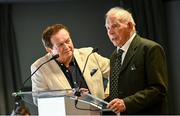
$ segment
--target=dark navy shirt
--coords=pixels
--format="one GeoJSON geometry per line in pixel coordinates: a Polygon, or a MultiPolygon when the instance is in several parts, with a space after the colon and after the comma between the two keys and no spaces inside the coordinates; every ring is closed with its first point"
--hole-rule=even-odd
{"type": "Polygon", "coordinates": [[[88,90],[88,87],[85,80],[84,79],[84,78],[76,61],[74,57],[73,60],[70,62],[69,67],[68,69],[63,63],[58,63],[60,62],[56,61],[60,67],[66,77],[69,82],[69,84],[70,84],[72,88],[79,88],[77,87],[82,88],[87,88],[88,90]]]}

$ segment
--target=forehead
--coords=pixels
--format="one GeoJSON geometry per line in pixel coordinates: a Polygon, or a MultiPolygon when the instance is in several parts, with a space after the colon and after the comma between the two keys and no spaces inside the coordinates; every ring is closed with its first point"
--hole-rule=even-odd
{"type": "Polygon", "coordinates": [[[51,40],[52,43],[60,43],[65,41],[70,38],[69,32],[67,30],[63,29],[59,30],[56,34],[52,35],[51,40]]]}
{"type": "Polygon", "coordinates": [[[118,22],[118,21],[117,17],[113,16],[110,16],[106,18],[105,26],[109,26],[115,24],[119,23],[118,22]]]}
{"type": "Polygon", "coordinates": [[[51,39],[55,39],[60,38],[58,39],[69,37],[69,34],[67,30],[63,29],[60,30],[56,33],[53,35],[52,35],[51,39]]]}
{"type": "Polygon", "coordinates": [[[63,29],[59,30],[54,36],[69,36],[69,34],[67,30],[63,29]]]}

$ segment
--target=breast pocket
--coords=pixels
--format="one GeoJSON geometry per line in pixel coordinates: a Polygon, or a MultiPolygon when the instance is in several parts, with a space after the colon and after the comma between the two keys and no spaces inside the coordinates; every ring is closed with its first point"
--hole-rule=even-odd
{"type": "Polygon", "coordinates": [[[145,82],[145,74],[144,67],[142,66],[131,65],[130,68],[130,74],[129,79],[128,79],[131,86],[130,88],[132,92],[133,90],[135,92],[144,88],[145,82]]]}
{"type": "Polygon", "coordinates": [[[98,68],[93,68],[95,69],[92,69],[90,73],[91,77],[96,74],[96,73],[98,70],[98,68]]]}

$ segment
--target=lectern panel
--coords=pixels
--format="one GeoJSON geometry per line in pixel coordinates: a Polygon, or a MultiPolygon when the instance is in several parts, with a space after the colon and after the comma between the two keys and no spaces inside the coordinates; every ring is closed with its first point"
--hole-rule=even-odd
{"type": "Polygon", "coordinates": [[[38,108],[39,116],[49,116],[53,115],[56,116],[54,115],[59,116],[66,116],[65,104],[65,100],[64,97],[53,97],[49,98],[39,98],[38,101],[38,108]]]}

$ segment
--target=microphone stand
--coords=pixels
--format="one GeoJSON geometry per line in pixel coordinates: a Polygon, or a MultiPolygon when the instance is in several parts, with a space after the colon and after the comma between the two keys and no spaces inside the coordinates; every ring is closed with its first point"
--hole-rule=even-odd
{"type": "Polygon", "coordinates": [[[27,79],[23,82],[23,87],[29,79],[40,69],[43,65],[51,61],[52,60],[53,60],[59,57],[59,55],[57,54],[53,56],[51,56],[53,57],[40,65],[38,67],[27,79]]]}
{"type": "MultiPolygon", "coordinates": [[[[83,76],[85,71],[86,66],[89,58],[91,54],[98,51],[98,49],[97,48],[93,48],[93,49],[89,55],[87,56],[84,67],[82,71],[81,76],[83,76]]],[[[77,96],[77,94],[79,98],[81,95],[81,94],[79,90],[81,85],[81,82],[78,88],[77,87],[74,95],[77,96]]]]}
{"type": "MultiPolygon", "coordinates": [[[[81,76],[83,76],[85,71],[88,60],[91,54],[98,51],[98,48],[93,48],[93,49],[89,55],[87,56],[84,67],[82,71],[81,76]]],[[[79,86],[76,90],[76,92],[80,92],[79,91],[81,84],[81,82],[79,86]]],[[[79,93],[74,93],[78,95],[80,95],[77,97],[80,97],[81,94],[79,93]]]]}
{"type": "MultiPolygon", "coordinates": [[[[53,58],[51,58],[45,62],[38,66],[38,68],[26,79],[23,83],[23,88],[22,86],[18,93],[14,93],[11,95],[15,97],[15,107],[16,109],[21,107],[22,102],[23,104],[22,100],[23,102],[23,97],[21,96],[22,90],[24,87],[24,86],[29,79],[40,69],[43,65],[51,61],[52,60],[53,60],[59,57],[59,55],[57,54],[53,56],[51,57],[53,58]]],[[[31,102],[30,104],[32,104],[31,102]]]]}
{"type": "MultiPolygon", "coordinates": [[[[75,101],[75,108],[81,110],[86,110],[95,111],[99,111],[99,109],[91,110],[93,109],[86,109],[77,107],[78,100],[81,95],[82,92],[79,90],[81,85],[81,82],[78,88],[75,88],[75,92],[74,95],[76,96],[75,101]]],[[[91,54],[98,51],[98,48],[93,48],[93,49],[89,55],[87,56],[83,70],[81,74],[83,76],[85,71],[88,60],[91,54]]]]}
{"type": "MultiPolygon", "coordinates": [[[[24,87],[24,86],[29,79],[40,69],[43,65],[51,61],[52,60],[53,60],[59,57],[59,55],[57,54],[51,57],[51,58],[40,65],[39,65],[35,71],[24,81],[22,86],[19,91],[21,94],[21,92],[24,87]]],[[[17,94],[11,94],[16,97],[17,96],[19,95],[17,94]]]]}

